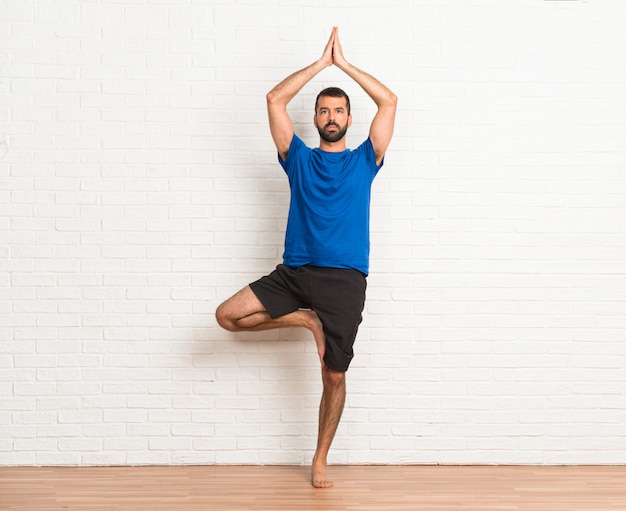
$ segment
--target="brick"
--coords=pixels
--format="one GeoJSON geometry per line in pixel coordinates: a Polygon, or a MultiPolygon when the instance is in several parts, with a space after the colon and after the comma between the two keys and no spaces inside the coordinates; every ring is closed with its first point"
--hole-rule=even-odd
{"type": "MultiPolygon", "coordinates": [[[[2,422],[11,441],[0,441],[3,464],[309,463],[300,436],[314,445],[320,385],[315,348],[304,330],[239,334],[221,331],[213,314],[218,303],[280,262],[289,197],[287,180],[278,163],[268,128],[264,94],[278,81],[317,58],[327,38],[326,13],[317,0],[302,0],[286,5],[270,0],[261,8],[218,2],[139,3],[2,1],[2,33],[10,34],[2,48],[0,96],[0,313],[2,422]]],[[[341,26],[345,55],[397,91],[400,99],[394,139],[372,190],[372,244],[368,296],[348,382],[348,403],[330,456],[341,463],[623,463],[626,446],[623,430],[624,278],[624,134],[624,17],[619,6],[599,6],[592,2],[526,2],[506,9],[492,0],[442,0],[393,5],[393,10],[368,4],[350,12],[360,31],[341,26]]],[[[310,145],[317,142],[311,111],[316,92],[328,83],[345,87],[352,97],[354,121],[348,139],[352,147],[365,138],[376,109],[365,92],[332,67],[314,79],[288,107],[297,131],[310,145]]]]}

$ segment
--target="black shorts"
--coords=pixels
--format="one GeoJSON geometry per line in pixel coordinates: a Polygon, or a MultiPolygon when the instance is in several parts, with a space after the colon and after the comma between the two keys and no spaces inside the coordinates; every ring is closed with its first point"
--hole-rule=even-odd
{"type": "Polygon", "coordinates": [[[365,301],[366,285],[366,276],[357,270],[304,266],[293,268],[281,264],[270,274],[250,284],[251,289],[259,299],[271,317],[275,318],[302,309],[310,309],[316,312],[323,326],[326,342],[324,361],[329,368],[338,371],[346,371],[353,357],[353,346],[362,316],[365,301]]]}

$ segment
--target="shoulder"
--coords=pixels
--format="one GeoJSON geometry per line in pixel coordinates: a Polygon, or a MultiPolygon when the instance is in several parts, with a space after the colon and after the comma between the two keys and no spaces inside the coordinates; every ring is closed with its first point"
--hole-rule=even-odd
{"type": "Polygon", "coordinates": [[[312,149],[310,148],[294,133],[287,152],[284,155],[279,152],[278,157],[279,163],[286,169],[292,166],[306,158],[306,155],[311,153],[312,149]]]}
{"type": "Polygon", "coordinates": [[[372,140],[369,137],[361,143],[353,152],[359,156],[367,165],[377,170],[381,168],[383,164],[382,160],[377,164],[378,156],[375,151],[372,140]]]}

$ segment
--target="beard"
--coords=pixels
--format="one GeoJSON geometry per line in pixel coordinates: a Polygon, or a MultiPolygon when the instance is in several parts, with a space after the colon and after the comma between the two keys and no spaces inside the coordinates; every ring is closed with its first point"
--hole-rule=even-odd
{"type": "Polygon", "coordinates": [[[321,138],[326,142],[332,143],[342,139],[345,135],[347,131],[348,126],[347,125],[342,128],[341,126],[332,122],[327,124],[323,127],[317,126],[318,131],[321,138]],[[334,126],[338,129],[335,131],[328,131],[328,126],[334,126]]]}

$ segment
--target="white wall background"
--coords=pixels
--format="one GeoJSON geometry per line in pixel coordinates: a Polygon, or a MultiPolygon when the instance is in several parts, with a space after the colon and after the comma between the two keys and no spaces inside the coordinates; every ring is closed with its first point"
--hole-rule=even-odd
{"type": "MultiPolygon", "coordinates": [[[[386,83],[400,98],[395,137],[373,190],[372,255],[367,305],[349,377],[349,398],[330,461],[334,463],[625,463],[626,455],[626,7],[622,1],[472,0],[304,0],[286,1],[184,0],[0,0],[0,464],[59,464],[308,463],[314,450],[321,383],[313,341],[300,330],[235,335],[220,331],[212,314],[220,301],[274,267],[280,258],[289,192],[266,125],[265,93],[282,78],[319,58],[333,25],[339,25],[346,58],[386,83]]],[[[312,81],[291,105],[297,131],[313,146],[318,141],[311,123],[314,96],[323,87],[335,83],[351,93],[355,117],[348,144],[354,147],[366,136],[375,105],[337,69],[329,69],[312,81]]]]}

